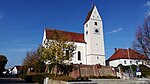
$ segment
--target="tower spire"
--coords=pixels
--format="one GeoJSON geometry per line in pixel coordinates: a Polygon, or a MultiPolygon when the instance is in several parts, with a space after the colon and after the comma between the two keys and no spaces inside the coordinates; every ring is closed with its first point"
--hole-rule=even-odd
{"type": "Polygon", "coordinates": [[[92,8],[94,6],[94,2],[92,0],[92,8]]]}
{"type": "Polygon", "coordinates": [[[92,7],[96,6],[95,5],[93,0],[90,2],[92,3],[92,7]]]}

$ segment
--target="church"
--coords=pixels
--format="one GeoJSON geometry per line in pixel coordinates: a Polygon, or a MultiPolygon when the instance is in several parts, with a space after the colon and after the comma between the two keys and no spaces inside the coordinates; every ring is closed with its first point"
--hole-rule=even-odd
{"type": "MultiPolygon", "coordinates": [[[[104,43],[103,26],[102,19],[100,15],[96,6],[95,4],[89,12],[85,20],[84,25],[84,34],[81,33],[71,32],[61,30],[57,30],[55,31],[63,32],[63,34],[67,35],[76,46],[77,47],[75,51],[74,51],[75,53],[73,57],[72,62],[74,64],[82,64],[89,65],[100,64],[104,66],[105,66],[105,52],[104,43]]],[[[49,29],[45,29],[44,32],[42,45],[44,46],[45,43],[49,40],[51,40],[51,36],[53,31],[55,30],[53,29],[47,28],[49,29]]]]}

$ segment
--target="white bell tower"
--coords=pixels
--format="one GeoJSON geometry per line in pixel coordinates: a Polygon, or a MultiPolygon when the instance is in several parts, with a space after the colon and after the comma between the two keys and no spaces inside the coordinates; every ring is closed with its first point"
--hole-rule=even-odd
{"type": "Polygon", "coordinates": [[[95,7],[97,6],[93,6],[89,13],[88,12],[88,16],[86,18],[84,25],[84,37],[86,44],[86,51],[87,55],[86,53],[87,63],[89,65],[98,64],[98,63],[105,66],[105,56],[104,41],[103,30],[102,19],[99,13],[97,8],[95,7]]]}

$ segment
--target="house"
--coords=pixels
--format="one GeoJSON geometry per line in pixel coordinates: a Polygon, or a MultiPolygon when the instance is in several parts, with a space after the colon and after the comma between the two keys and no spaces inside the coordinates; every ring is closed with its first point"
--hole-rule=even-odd
{"type": "Polygon", "coordinates": [[[119,48],[120,49],[115,49],[115,53],[107,60],[110,67],[111,66],[116,67],[120,64],[121,64],[125,66],[131,65],[134,64],[132,65],[137,65],[141,64],[146,65],[148,60],[148,57],[145,56],[140,54],[134,50],[130,49],[131,48],[127,49],[123,49],[119,48]]]}
{"type": "MultiPolygon", "coordinates": [[[[62,33],[68,37],[71,41],[69,42],[74,42],[74,43],[77,47],[74,55],[72,61],[73,64],[88,64],[86,65],[100,64],[105,66],[105,52],[104,43],[103,28],[103,24],[102,19],[100,15],[96,6],[95,4],[89,12],[84,23],[84,34],[81,33],[71,32],[60,30],[55,30],[60,32],[62,33]]],[[[45,44],[50,40],[52,40],[52,32],[56,31],[54,30],[56,29],[52,29],[48,28],[44,30],[44,33],[42,45],[45,47],[47,46],[45,44]]]]}
{"type": "Polygon", "coordinates": [[[23,66],[14,66],[11,70],[11,74],[15,74],[14,75],[19,73],[23,70],[23,66]]]}

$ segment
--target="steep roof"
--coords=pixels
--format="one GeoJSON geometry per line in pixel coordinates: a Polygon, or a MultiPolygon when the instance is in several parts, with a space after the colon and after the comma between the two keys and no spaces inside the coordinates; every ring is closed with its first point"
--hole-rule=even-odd
{"type": "Polygon", "coordinates": [[[130,55],[130,59],[141,59],[146,60],[149,58],[145,56],[140,54],[137,52],[131,49],[127,50],[128,49],[119,49],[117,50],[116,50],[114,54],[108,59],[109,61],[119,59],[129,59],[129,57],[130,55]],[[129,56],[128,56],[128,52],[129,52],[129,56]]]}
{"type": "Polygon", "coordinates": [[[91,10],[89,12],[84,23],[84,24],[89,20],[92,13],[92,11],[93,11],[95,6],[93,6],[91,10]]]}
{"type": "Polygon", "coordinates": [[[22,66],[16,66],[17,70],[23,70],[25,68],[22,66]]]}
{"type": "Polygon", "coordinates": [[[46,28],[48,29],[45,29],[46,33],[46,39],[52,39],[53,34],[55,31],[59,32],[68,38],[70,41],[77,42],[85,43],[84,39],[84,35],[80,33],[69,32],[60,30],[50,29],[46,28]]]}

